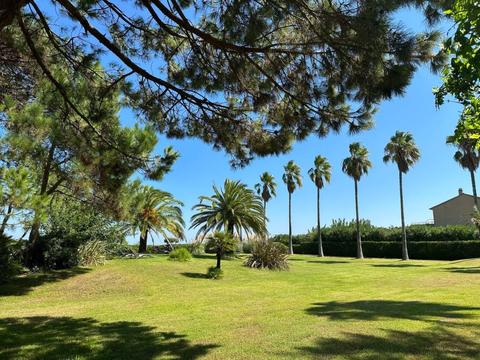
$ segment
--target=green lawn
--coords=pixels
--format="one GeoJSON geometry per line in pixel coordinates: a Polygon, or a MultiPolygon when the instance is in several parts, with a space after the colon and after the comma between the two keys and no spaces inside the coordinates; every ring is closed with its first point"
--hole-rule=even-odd
{"type": "Polygon", "coordinates": [[[219,281],[208,280],[203,276],[207,267],[214,264],[213,257],[197,258],[187,263],[177,263],[160,256],[147,259],[110,261],[105,266],[19,279],[13,285],[0,287],[0,359],[152,359],[156,358],[189,359],[198,358],[219,359],[330,358],[365,359],[453,359],[480,358],[480,259],[449,262],[378,260],[355,260],[344,258],[327,258],[323,260],[313,256],[295,256],[290,260],[291,268],[287,273],[254,270],[243,267],[241,260],[224,261],[225,278],[219,281]]]}

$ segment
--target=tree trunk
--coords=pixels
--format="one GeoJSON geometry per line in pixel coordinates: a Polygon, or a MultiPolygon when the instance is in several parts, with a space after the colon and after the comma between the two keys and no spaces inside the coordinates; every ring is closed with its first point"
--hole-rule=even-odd
{"type": "Polygon", "coordinates": [[[7,224],[13,211],[13,207],[11,203],[8,206],[7,211],[3,219],[2,223],[0,227],[0,235],[3,235],[6,229],[7,224]]]}
{"type": "Polygon", "coordinates": [[[222,254],[219,252],[217,252],[216,257],[216,267],[217,269],[221,269],[221,262],[222,254]]]}
{"type": "Polygon", "coordinates": [[[355,188],[355,199],[356,219],[356,226],[357,246],[357,257],[358,259],[362,259],[364,258],[363,253],[361,239],[360,225],[359,218],[358,196],[358,187],[357,180],[354,180],[355,188]]]}
{"type": "Polygon", "coordinates": [[[264,207],[263,208],[263,219],[265,232],[264,237],[266,241],[267,239],[266,222],[266,213],[267,201],[263,200],[264,207]]]}
{"type": "Polygon", "coordinates": [[[138,252],[141,253],[146,253],[147,251],[147,246],[148,230],[146,230],[145,233],[141,232],[140,235],[138,252]]]}
{"type": "Polygon", "coordinates": [[[321,188],[317,187],[317,228],[319,245],[318,252],[318,256],[323,257],[324,257],[323,247],[322,240],[321,232],[320,217],[320,189],[321,188]]]}
{"type": "Polygon", "coordinates": [[[474,203],[476,208],[478,209],[478,201],[477,197],[476,184],[474,171],[470,171],[471,180],[472,186],[472,190],[474,198],[474,203]]]}
{"type": "Polygon", "coordinates": [[[402,259],[405,260],[409,260],[406,231],[405,225],[404,214],[403,193],[403,182],[402,173],[403,172],[399,171],[399,177],[400,199],[401,218],[402,234],[402,259]]]}
{"type": "Polygon", "coordinates": [[[293,245],[292,232],[291,213],[291,194],[290,191],[288,197],[289,207],[288,211],[289,215],[289,254],[293,254],[293,245]]]}
{"type": "MultiPolygon", "coordinates": [[[[43,262],[42,258],[41,249],[39,249],[38,244],[40,225],[41,225],[40,220],[35,212],[33,223],[30,230],[29,237],[29,249],[26,262],[28,267],[39,265],[43,262]]],[[[48,156],[46,160],[45,165],[43,171],[40,190],[39,195],[43,195],[46,194],[48,186],[51,169],[55,151],[55,145],[52,143],[50,146],[48,156]]]]}

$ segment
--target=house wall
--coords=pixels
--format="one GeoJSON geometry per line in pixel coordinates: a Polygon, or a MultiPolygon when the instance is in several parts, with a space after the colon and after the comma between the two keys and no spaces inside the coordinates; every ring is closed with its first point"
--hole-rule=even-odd
{"type": "Polygon", "coordinates": [[[473,212],[473,208],[474,204],[473,197],[466,195],[461,195],[451,200],[432,209],[434,218],[434,225],[439,226],[454,225],[471,224],[471,216],[473,212]]]}

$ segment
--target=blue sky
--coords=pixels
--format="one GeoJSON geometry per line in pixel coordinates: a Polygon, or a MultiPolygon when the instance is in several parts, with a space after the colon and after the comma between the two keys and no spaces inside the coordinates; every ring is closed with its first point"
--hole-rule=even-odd
{"type": "MultiPolygon", "coordinates": [[[[361,141],[369,150],[373,167],[368,175],[361,179],[359,186],[360,216],[377,225],[388,226],[400,225],[399,209],[398,176],[396,167],[392,164],[387,165],[382,162],[383,150],[385,145],[396,130],[411,131],[421,151],[421,159],[404,179],[405,214],[407,223],[423,222],[432,218],[430,207],[456,195],[460,186],[469,194],[471,190],[468,173],[461,169],[452,159],[454,148],[445,144],[445,137],[453,132],[461,108],[453,103],[447,103],[439,109],[435,108],[432,88],[441,84],[440,76],[430,73],[428,66],[424,66],[416,74],[405,95],[382,103],[375,117],[375,125],[373,129],[354,136],[345,134],[331,135],[322,139],[311,137],[305,141],[295,144],[291,152],[281,156],[256,159],[246,168],[235,170],[230,167],[228,156],[195,139],[171,140],[161,137],[157,148],[160,153],[166,145],[172,145],[182,156],[162,181],[149,184],[169,192],[185,203],[184,214],[188,226],[192,206],[198,202],[198,196],[211,194],[213,183],[221,185],[226,178],[240,180],[250,186],[254,186],[262,172],[268,171],[276,177],[279,195],[268,204],[269,230],[272,234],[288,232],[287,191],[281,180],[283,166],[291,159],[300,165],[304,179],[304,186],[293,194],[293,233],[302,233],[314,226],[316,214],[315,188],[306,174],[312,165],[314,157],[319,154],[327,157],[332,166],[332,181],[322,192],[321,206],[322,224],[329,224],[332,219],[341,218],[352,219],[354,214],[353,181],[341,172],[341,162],[348,154],[348,145],[354,141],[361,141]]],[[[414,10],[406,10],[398,13],[398,18],[407,28],[418,31],[426,27],[422,19],[414,10]]],[[[134,120],[130,111],[123,111],[121,115],[123,123],[131,124],[134,120]]],[[[193,238],[195,231],[190,229],[187,233],[188,241],[193,238]]],[[[447,30],[450,24],[443,24],[442,29],[447,30]]]]}

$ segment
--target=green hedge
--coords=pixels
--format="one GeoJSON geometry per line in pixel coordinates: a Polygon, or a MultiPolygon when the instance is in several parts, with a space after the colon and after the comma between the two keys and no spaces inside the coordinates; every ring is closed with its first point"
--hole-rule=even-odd
{"type": "MultiPolygon", "coordinates": [[[[410,258],[415,259],[448,260],[454,260],[468,258],[475,258],[480,257],[480,240],[471,240],[469,241],[424,241],[410,242],[408,246],[410,258]]],[[[397,241],[384,242],[378,241],[362,241],[363,252],[365,257],[380,258],[401,258],[401,243],[397,241]]],[[[356,242],[350,241],[330,242],[323,243],[325,256],[333,256],[356,257],[356,242]]],[[[310,242],[311,243],[294,244],[294,253],[299,254],[318,254],[318,243],[310,242]]]]}
{"type": "MultiPolygon", "coordinates": [[[[478,238],[477,230],[474,226],[466,225],[439,226],[425,225],[412,225],[407,227],[406,231],[409,242],[440,241],[467,241],[478,238]]],[[[332,225],[322,228],[322,238],[324,242],[356,242],[356,232],[355,223],[336,220],[332,225]]],[[[362,240],[367,241],[390,242],[401,241],[402,237],[401,227],[392,227],[388,228],[382,227],[376,227],[364,220],[361,226],[362,240]]],[[[313,242],[317,240],[317,234],[315,229],[311,229],[307,234],[297,235],[293,236],[293,243],[297,244],[313,242]]],[[[288,244],[288,235],[282,234],[273,236],[271,240],[288,244]]]]}

